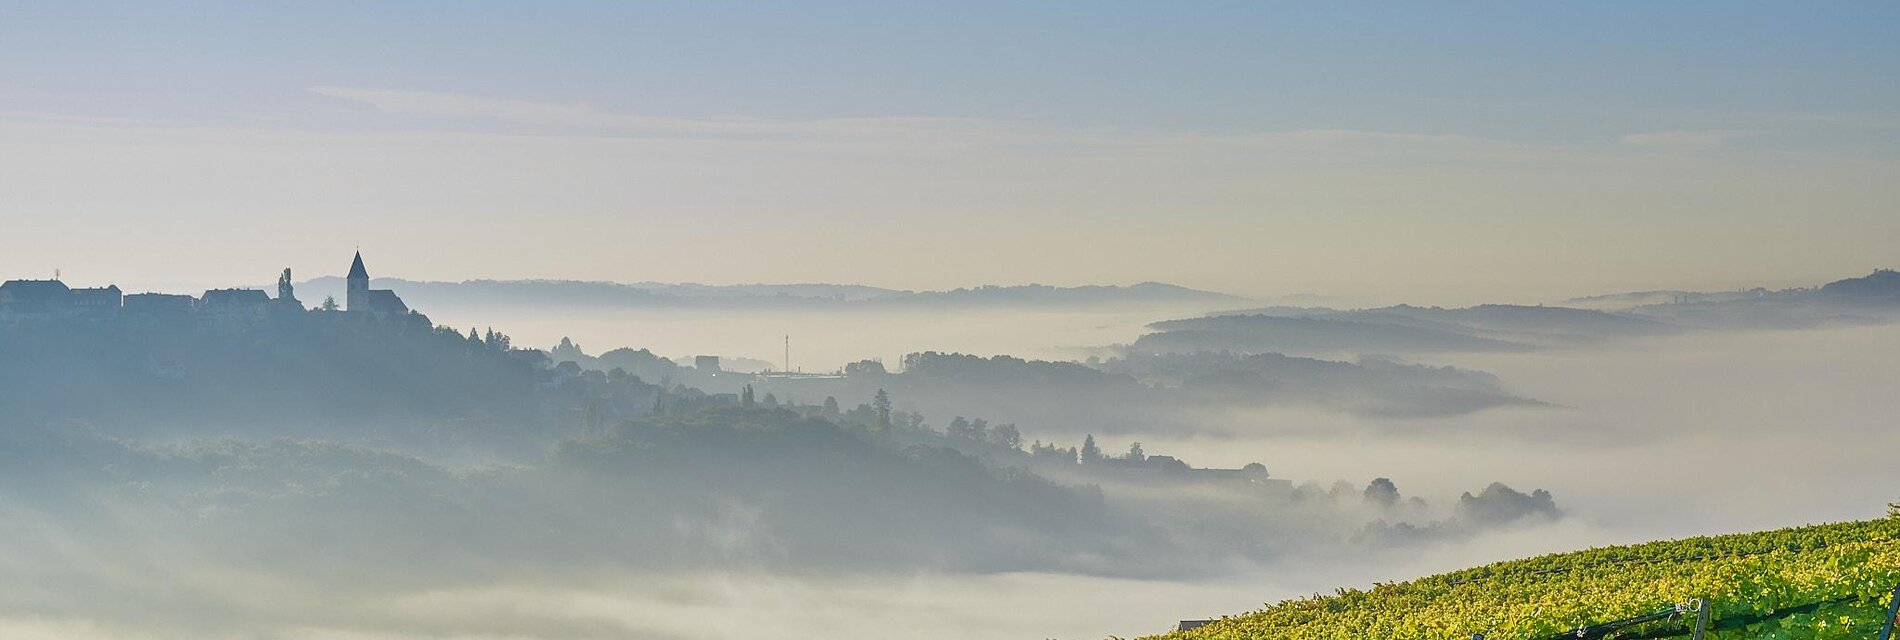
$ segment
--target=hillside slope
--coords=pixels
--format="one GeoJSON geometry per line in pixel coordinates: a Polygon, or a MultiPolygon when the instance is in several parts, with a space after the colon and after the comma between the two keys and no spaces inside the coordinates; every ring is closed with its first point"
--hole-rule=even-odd
{"type": "Polygon", "coordinates": [[[1647,615],[1699,597],[1708,598],[1715,629],[1708,639],[1867,639],[1875,636],[1885,615],[1889,595],[1900,580],[1900,519],[1885,519],[1603,548],[1500,563],[1412,581],[1283,602],[1253,613],[1223,619],[1198,628],[1156,637],[1172,639],[1308,639],[1463,640],[1481,633],[1489,640],[1569,637],[1614,638],[1687,637],[1688,615],[1603,633],[1575,634],[1580,628],[1647,615]]]}

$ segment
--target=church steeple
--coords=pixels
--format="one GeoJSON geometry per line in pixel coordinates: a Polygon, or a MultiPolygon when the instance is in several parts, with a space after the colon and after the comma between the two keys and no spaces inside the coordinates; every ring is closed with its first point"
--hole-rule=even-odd
{"type": "Polygon", "coordinates": [[[370,310],[369,295],[369,278],[359,250],[355,256],[346,279],[346,310],[352,312],[366,312],[370,310]]]}

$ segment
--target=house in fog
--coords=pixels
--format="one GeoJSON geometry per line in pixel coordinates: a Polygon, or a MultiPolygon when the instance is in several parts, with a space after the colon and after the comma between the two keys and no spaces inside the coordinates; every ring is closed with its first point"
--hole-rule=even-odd
{"type": "Polygon", "coordinates": [[[83,315],[104,315],[117,314],[122,308],[123,292],[115,284],[100,288],[80,288],[72,289],[68,304],[73,312],[83,315]]]}
{"type": "Polygon", "coordinates": [[[119,311],[123,292],[115,285],[99,288],[71,288],[59,280],[14,280],[0,283],[0,314],[12,317],[93,317],[114,314],[119,311]]]}
{"type": "Polygon", "coordinates": [[[60,280],[11,280],[0,284],[0,313],[19,316],[51,315],[64,311],[70,302],[72,291],[60,280]]]}
{"type": "Polygon", "coordinates": [[[156,315],[189,314],[196,308],[197,299],[189,295],[154,293],[137,293],[123,296],[121,312],[134,315],[156,315]]]}
{"type": "MultiPolygon", "coordinates": [[[[0,320],[99,318],[124,314],[141,318],[189,314],[206,322],[233,328],[270,320],[276,314],[300,314],[306,310],[295,296],[291,269],[283,269],[278,279],[276,299],[261,289],[235,288],[207,290],[200,296],[154,293],[126,294],[116,285],[92,288],[71,288],[60,280],[10,280],[0,284],[0,320]]],[[[394,317],[426,326],[427,318],[413,312],[395,292],[385,289],[370,289],[367,271],[359,251],[354,258],[349,272],[346,313],[352,316],[379,319],[394,317]]]]}
{"type": "Polygon", "coordinates": [[[264,290],[235,288],[206,290],[196,305],[196,312],[203,318],[215,324],[235,326],[264,321],[272,308],[272,300],[264,290]]]}

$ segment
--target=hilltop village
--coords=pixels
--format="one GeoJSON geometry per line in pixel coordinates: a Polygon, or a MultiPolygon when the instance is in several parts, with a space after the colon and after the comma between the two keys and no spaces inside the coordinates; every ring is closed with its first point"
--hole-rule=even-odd
{"type": "Polygon", "coordinates": [[[296,298],[290,269],[283,270],[278,280],[276,299],[261,289],[228,288],[207,290],[200,296],[160,293],[125,294],[117,285],[89,288],[71,288],[61,280],[10,280],[0,284],[0,323],[55,319],[101,319],[120,315],[145,316],[194,316],[223,326],[265,321],[274,314],[306,312],[417,323],[428,327],[428,318],[410,309],[393,290],[370,288],[368,273],[359,251],[354,257],[348,271],[346,301],[340,306],[332,299],[315,309],[308,309],[296,298]]]}
{"type": "Polygon", "coordinates": [[[1145,454],[1137,442],[1125,456],[1101,451],[1090,436],[1079,447],[1025,440],[1016,425],[957,414],[1004,401],[994,388],[964,388],[963,380],[1005,379],[1024,384],[1113,385],[1123,394],[1140,393],[1139,385],[1072,363],[1049,363],[926,352],[907,356],[904,373],[867,359],[830,374],[729,371],[717,355],[700,355],[683,365],[643,349],[617,348],[592,356],[566,338],[550,349],[517,348],[506,334],[435,326],[391,289],[370,289],[370,275],[359,251],[348,266],[345,297],[308,307],[297,298],[289,268],[280,272],[275,298],[263,289],[211,289],[198,296],[162,293],[124,293],[119,286],[72,287],[59,280],[9,280],[0,285],[0,360],[41,365],[0,372],[0,399],[22,415],[75,418],[99,424],[156,422],[155,416],[174,415],[187,422],[263,413],[323,419],[326,429],[346,424],[448,419],[467,425],[585,426],[593,430],[632,419],[726,407],[781,409],[893,436],[907,444],[945,445],[981,456],[997,456],[1060,476],[1079,463],[1098,473],[1152,473],[1176,481],[1237,482],[1291,492],[1291,483],[1268,477],[1258,463],[1243,469],[1195,469],[1171,456],[1145,454]],[[924,411],[939,415],[942,432],[926,425],[924,411]],[[908,407],[894,408],[886,390],[902,394],[908,407]],[[99,397],[138,398],[137,402],[89,402],[99,397]]]}
{"type": "MultiPolygon", "coordinates": [[[[645,350],[622,347],[591,355],[568,339],[547,350],[514,347],[506,334],[434,325],[390,290],[371,289],[369,272],[359,254],[350,262],[345,299],[306,307],[283,271],[275,297],[259,289],[214,289],[197,296],[123,293],[118,287],[73,288],[58,280],[6,282],[0,336],[0,439],[16,424],[32,443],[77,443],[83,455],[118,442],[185,442],[210,438],[262,443],[271,457],[229,462],[231,477],[281,473],[291,491],[363,490],[362,499],[402,492],[428,502],[464,481],[408,458],[392,468],[344,469],[337,480],[302,476],[318,460],[398,460],[392,451],[451,460],[504,460],[511,464],[467,486],[478,499],[531,496],[542,487],[566,496],[572,480],[613,483],[597,501],[616,514],[683,513],[731,495],[786,496],[861,539],[884,541],[876,549],[828,547],[843,534],[826,530],[793,541],[801,558],[833,551],[897,566],[928,553],[979,564],[993,548],[958,533],[969,521],[994,530],[1028,531],[1062,550],[1052,558],[1094,557],[1130,538],[1164,537],[1218,550],[1212,557],[1262,557],[1276,550],[1259,539],[1370,540],[1386,547],[1463,538],[1485,529],[1562,517],[1551,494],[1494,484],[1437,504],[1403,493],[1391,479],[1296,482],[1271,475],[1262,461],[1215,469],[1149,450],[1122,426],[1146,419],[1160,425],[1206,407],[1233,406],[1221,393],[1253,393],[1255,377],[1194,378],[1199,387],[1149,386],[1132,375],[1076,363],[931,352],[909,354],[894,371],[875,361],[856,362],[832,376],[728,372],[713,355],[678,363],[645,350]],[[904,496],[935,496],[955,504],[947,511],[904,496]],[[301,450],[309,442],[343,443],[301,450]]],[[[115,487],[171,487],[169,480],[122,474],[127,454],[105,449],[101,459],[61,464],[116,479],[115,487]]],[[[1200,557],[1182,554],[1117,562],[1115,571],[1171,571],[1200,557]]],[[[483,513],[501,508],[477,501],[428,505],[429,514],[483,513]]],[[[628,532],[624,522],[589,523],[612,535],[581,535],[595,541],[628,532]]],[[[261,492],[219,489],[193,492],[243,501],[261,492]]],[[[674,553],[669,529],[639,544],[674,553]]],[[[219,445],[210,459],[224,465],[245,445],[219,445]]],[[[198,467],[161,452],[154,464],[169,469],[198,467]]],[[[336,504],[354,515],[368,503],[351,496],[336,504]]],[[[413,523],[408,510],[368,510],[397,515],[396,528],[413,523]]],[[[206,508],[270,508],[266,500],[206,508]]],[[[504,544],[493,555],[524,552],[504,544]]],[[[765,526],[807,531],[783,521],[765,526]]]]}

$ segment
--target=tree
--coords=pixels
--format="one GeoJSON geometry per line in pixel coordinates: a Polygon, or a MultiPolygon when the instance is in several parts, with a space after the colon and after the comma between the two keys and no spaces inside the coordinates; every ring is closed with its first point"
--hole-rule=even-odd
{"type": "Polygon", "coordinates": [[[1138,463],[1146,461],[1145,453],[1140,442],[1135,442],[1130,445],[1128,453],[1124,456],[1127,461],[1138,463]]]}
{"type": "Polygon", "coordinates": [[[823,411],[826,415],[835,416],[840,413],[840,407],[835,397],[831,396],[827,396],[824,401],[823,406],[823,411]]]}
{"type": "Polygon", "coordinates": [[[751,385],[747,384],[742,388],[740,396],[741,406],[750,408],[755,406],[754,390],[751,385]]]}
{"type": "Polygon", "coordinates": [[[1092,435],[1088,434],[1085,438],[1080,454],[1080,461],[1085,464],[1098,462],[1102,460],[1102,452],[1092,435]]]}
{"type": "Polygon", "coordinates": [[[1381,477],[1372,480],[1363,492],[1364,499],[1369,503],[1382,507],[1389,508],[1395,506],[1400,500],[1400,494],[1395,484],[1388,478],[1381,477]]]}
{"type": "Polygon", "coordinates": [[[1888,503],[1888,511],[1887,513],[1889,518],[1900,518],[1900,502],[1888,503]]]}
{"type": "Polygon", "coordinates": [[[1000,424],[990,430],[990,438],[992,443],[1011,450],[1020,450],[1022,445],[1020,432],[1014,424],[1000,424]]]}
{"type": "Polygon", "coordinates": [[[334,312],[338,310],[339,306],[334,296],[327,296],[320,307],[324,311],[334,312]]]}
{"type": "Polygon", "coordinates": [[[891,426],[891,401],[889,395],[884,389],[880,388],[875,394],[872,405],[875,412],[875,425],[877,430],[881,431],[888,430],[891,426]]]}
{"type": "Polygon", "coordinates": [[[558,345],[551,350],[552,357],[556,360],[571,360],[578,361],[584,358],[585,354],[580,345],[573,342],[567,337],[563,337],[558,345]]]}
{"type": "Polygon", "coordinates": [[[1038,441],[1031,446],[1031,455],[1034,457],[1061,461],[1073,465],[1077,460],[1077,453],[1075,448],[1062,449],[1052,443],[1045,445],[1038,441]]]}
{"type": "Polygon", "coordinates": [[[778,407],[779,402],[774,393],[768,392],[762,400],[763,405],[769,407],[778,407]]]}
{"type": "Polygon", "coordinates": [[[887,371],[881,362],[873,360],[865,360],[857,362],[849,363],[844,366],[843,373],[848,377],[862,377],[887,375],[887,371]]]}
{"type": "Polygon", "coordinates": [[[471,327],[466,339],[470,343],[476,346],[482,346],[486,343],[479,337],[475,328],[471,327]]]}
{"type": "Polygon", "coordinates": [[[1342,502],[1359,493],[1354,489],[1350,483],[1344,480],[1338,480],[1333,483],[1328,491],[1328,496],[1336,502],[1342,502]]]}
{"type": "Polygon", "coordinates": [[[964,416],[955,416],[946,428],[946,435],[951,438],[960,439],[969,439],[972,437],[971,424],[964,416]]]}
{"type": "Polygon", "coordinates": [[[985,419],[977,418],[971,421],[969,437],[973,440],[979,442],[983,442],[987,440],[989,429],[989,424],[985,419]]]}

